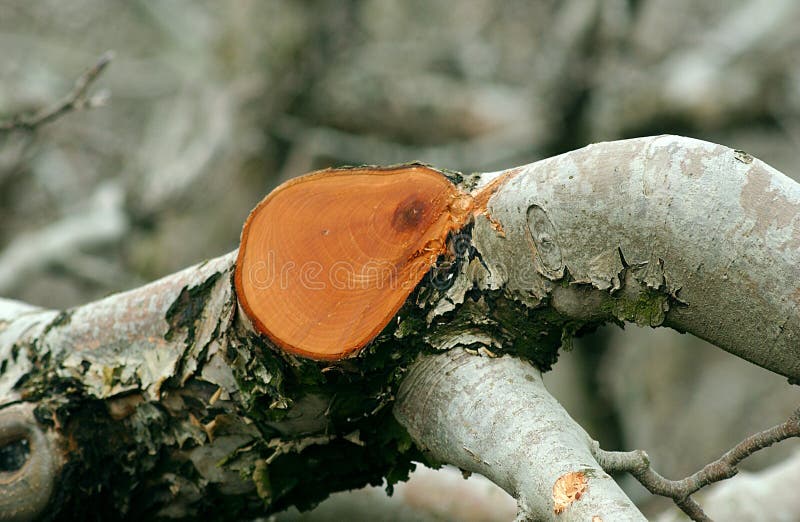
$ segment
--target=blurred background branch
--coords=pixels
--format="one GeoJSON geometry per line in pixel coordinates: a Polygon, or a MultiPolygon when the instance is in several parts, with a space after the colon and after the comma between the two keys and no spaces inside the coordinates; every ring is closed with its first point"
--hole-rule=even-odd
{"type": "Polygon", "coordinates": [[[103,91],[89,98],[88,91],[92,84],[103,71],[113,58],[113,53],[109,51],[102,55],[97,62],[77,79],[73,88],[66,96],[53,105],[42,109],[29,116],[23,115],[17,115],[8,120],[0,123],[0,133],[22,130],[31,131],[62,116],[68,112],[101,106],[107,102],[109,92],[103,91]]]}

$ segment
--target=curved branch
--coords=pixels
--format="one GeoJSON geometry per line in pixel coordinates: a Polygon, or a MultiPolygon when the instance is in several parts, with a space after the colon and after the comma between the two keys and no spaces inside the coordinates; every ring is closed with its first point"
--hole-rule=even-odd
{"type": "MultiPolygon", "coordinates": [[[[690,138],[663,136],[596,144],[516,169],[481,176],[479,184],[502,183],[489,202],[487,216],[477,219],[472,237],[489,271],[480,282],[484,287],[503,287],[506,294],[535,308],[549,302],[560,313],[582,321],[620,320],[653,326],[664,325],[692,333],[762,367],[795,380],[800,379],[800,184],[744,152],[690,138]]],[[[453,290],[450,299],[459,302],[453,290]]]]}
{"type": "Polygon", "coordinates": [[[420,447],[436,460],[453,464],[464,470],[483,474],[518,499],[518,520],[592,520],[594,516],[604,520],[644,520],[641,514],[610,476],[606,474],[592,456],[590,438],[543,386],[540,372],[523,360],[510,357],[496,358],[473,356],[459,348],[436,355],[421,357],[410,369],[399,390],[393,413],[420,447]]]}
{"type": "MultiPolygon", "coordinates": [[[[735,477],[712,485],[697,494],[706,510],[719,520],[734,521],[746,521],[764,518],[766,510],[773,520],[793,520],[800,511],[800,498],[796,493],[796,486],[800,477],[800,452],[796,452],[785,460],[758,472],[741,472],[735,477]]],[[[654,519],[660,522],[675,522],[686,519],[677,509],[668,509],[654,519]]]]}

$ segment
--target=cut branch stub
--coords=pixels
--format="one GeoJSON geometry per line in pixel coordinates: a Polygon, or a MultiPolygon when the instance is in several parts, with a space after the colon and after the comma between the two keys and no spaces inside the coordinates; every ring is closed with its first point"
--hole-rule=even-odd
{"type": "Polygon", "coordinates": [[[386,326],[440,255],[445,252],[448,233],[462,227],[470,215],[472,198],[461,191],[439,172],[421,165],[407,165],[399,167],[325,170],[287,182],[270,193],[251,213],[244,226],[236,267],[235,283],[239,302],[256,329],[286,351],[315,359],[330,360],[339,359],[365,346],[386,326]]]}

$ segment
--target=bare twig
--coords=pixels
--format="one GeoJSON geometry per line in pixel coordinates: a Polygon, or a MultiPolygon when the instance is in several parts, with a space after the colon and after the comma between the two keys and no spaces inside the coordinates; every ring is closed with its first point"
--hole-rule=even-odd
{"type": "Polygon", "coordinates": [[[6,121],[0,122],[0,133],[6,133],[14,131],[32,131],[38,127],[55,120],[68,112],[101,106],[107,102],[108,94],[104,91],[91,97],[88,96],[88,91],[91,86],[108,65],[113,58],[113,51],[108,51],[100,57],[96,63],[82,74],[76,81],[72,90],[64,97],[50,107],[46,107],[29,116],[17,115],[6,121]]]}
{"type": "MultiPolygon", "coordinates": [[[[763,470],[755,472],[740,471],[735,477],[710,485],[697,494],[703,494],[702,502],[704,509],[720,520],[756,520],[770,517],[774,520],[794,520],[800,512],[800,497],[796,493],[797,482],[800,478],[800,451],[795,451],[791,456],[763,470]]],[[[679,516],[678,509],[670,509],[652,518],[659,522],[679,522],[685,520],[682,512],[679,516]]]]}
{"type": "Polygon", "coordinates": [[[707,485],[730,478],[738,473],[737,465],[743,460],[758,451],[788,438],[800,436],[800,408],[784,422],[771,428],[749,436],[720,457],[692,475],[681,480],[668,480],[652,469],[648,456],[645,451],[617,452],[601,450],[598,444],[595,440],[593,452],[599,464],[607,471],[622,471],[630,473],[647,489],[654,494],[672,498],[678,507],[694,521],[707,521],[711,520],[690,496],[707,485]]]}

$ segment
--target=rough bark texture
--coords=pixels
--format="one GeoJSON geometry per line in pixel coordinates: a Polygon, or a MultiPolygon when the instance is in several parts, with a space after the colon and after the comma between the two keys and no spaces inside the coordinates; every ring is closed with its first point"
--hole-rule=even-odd
{"type": "MultiPolygon", "coordinates": [[[[45,518],[69,512],[87,519],[198,516],[225,518],[273,512],[289,505],[310,506],[333,491],[405,478],[413,459],[424,459],[392,415],[397,389],[410,364],[419,356],[463,347],[466,354],[515,355],[546,371],[556,360],[559,347],[575,335],[609,321],[670,326],[697,334],[742,357],[795,380],[800,378],[800,186],[745,153],[686,138],[666,136],[600,144],[502,173],[455,177],[465,190],[496,184],[486,213],[452,239],[453,258],[440,264],[417,288],[389,326],[359,356],[334,363],[308,361],[283,353],[253,331],[238,309],[232,283],[234,252],[140,288],[65,312],[41,310],[0,300],[0,423],[45,452],[44,465],[0,470],[15,485],[21,476],[53,485],[53,493],[35,504],[45,518]],[[35,444],[40,431],[49,444],[35,444]]],[[[537,386],[499,382],[495,385],[510,403],[542,402],[573,443],[563,447],[566,465],[541,468],[541,476],[517,463],[547,449],[516,438],[512,410],[499,411],[494,428],[505,443],[476,449],[482,473],[498,470],[495,479],[520,498],[521,516],[538,516],[551,509],[542,495],[553,497],[554,480],[566,472],[598,469],[584,451],[585,436],[537,386]]],[[[562,517],[592,509],[621,509],[630,519],[638,516],[629,506],[608,506],[605,499],[624,500],[609,479],[593,470],[582,499],[564,508],[562,517]]],[[[414,432],[417,444],[466,465],[464,453],[442,428],[414,432]]],[[[5,519],[30,500],[1,481],[5,519]]],[[[460,366],[491,381],[496,370],[489,359],[468,359],[460,366]]],[[[395,405],[407,421],[416,409],[412,393],[395,405]]],[[[527,422],[532,441],[547,433],[552,446],[556,432],[537,431],[527,422]]],[[[460,409],[443,405],[436,410],[446,420],[460,409]]],[[[513,367],[506,370],[536,379],[536,372],[513,367]]],[[[501,366],[517,359],[505,357],[494,362],[501,366]]],[[[471,432],[469,441],[490,442],[471,432]]]]}
{"type": "MultiPolygon", "coordinates": [[[[286,355],[255,335],[237,310],[232,278],[235,252],[132,291],[65,312],[44,311],[11,301],[2,301],[0,344],[2,363],[0,425],[11,423],[14,403],[34,403],[37,407],[24,420],[26,429],[46,429],[55,441],[42,458],[53,470],[44,472],[29,465],[18,470],[27,478],[55,485],[55,493],[38,506],[45,519],[69,512],[86,519],[205,516],[222,519],[236,516],[253,516],[295,505],[309,507],[335,490],[379,483],[385,475],[392,483],[407,476],[416,453],[404,431],[392,419],[389,404],[406,356],[387,349],[335,367],[286,355]]],[[[31,502],[24,490],[2,490],[9,507],[0,519],[31,502]]]]}

